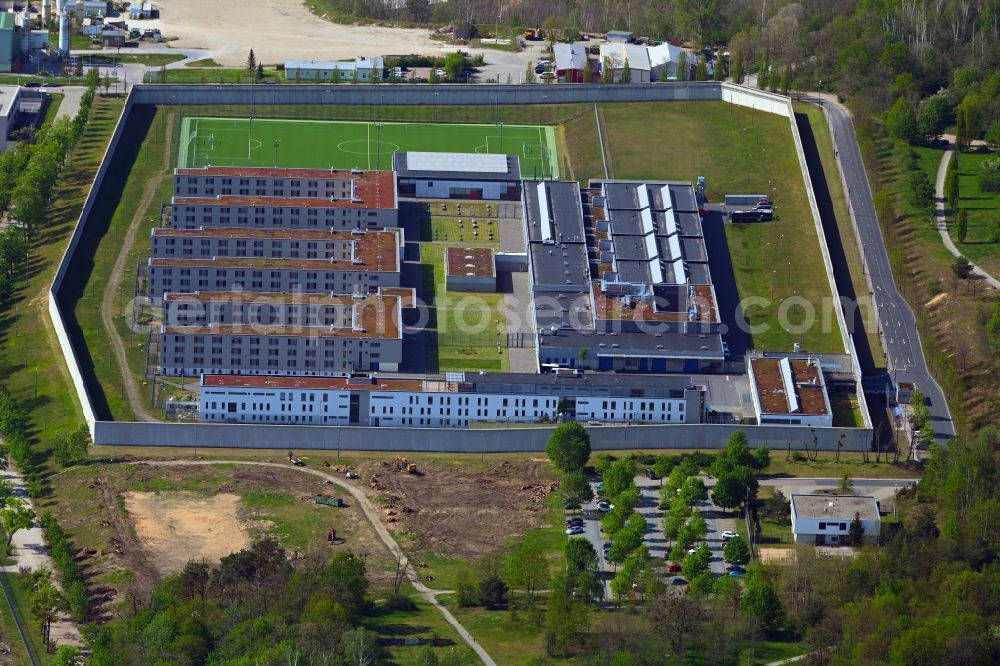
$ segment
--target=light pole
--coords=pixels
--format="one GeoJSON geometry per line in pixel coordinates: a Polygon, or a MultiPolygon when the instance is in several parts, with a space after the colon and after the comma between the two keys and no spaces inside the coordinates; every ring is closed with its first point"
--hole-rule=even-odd
{"type": "Polygon", "coordinates": [[[382,122],[376,122],[375,126],[377,134],[376,139],[376,149],[377,155],[375,168],[378,170],[380,169],[381,156],[381,142],[380,137],[381,131],[383,124],[382,122]]]}
{"type": "Polygon", "coordinates": [[[278,156],[278,150],[280,146],[280,139],[274,139],[272,143],[274,150],[274,167],[277,168],[278,156]]]}

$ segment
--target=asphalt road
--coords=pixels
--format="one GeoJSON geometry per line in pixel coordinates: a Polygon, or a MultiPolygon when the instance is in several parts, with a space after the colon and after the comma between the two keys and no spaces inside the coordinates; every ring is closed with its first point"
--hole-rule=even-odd
{"type": "Polygon", "coordinates": [[[863,244],[862,251],[870,278],[879,319],[879,325],[887,358],[888,369],[895,383],[909,382],[914,384],[928,399],[936,440],[942,444],[955,436],[955,430],[942,390],[930,373],[921,346],[913,313],[909,305],[897,290],[891,270],[888,255],[874,209],[872,194],[850,117],[846,109],[838,103],[827,100],[821,104],[824,108],[832,131],[839,165],[846,183],[850,209],[863,244]]]}

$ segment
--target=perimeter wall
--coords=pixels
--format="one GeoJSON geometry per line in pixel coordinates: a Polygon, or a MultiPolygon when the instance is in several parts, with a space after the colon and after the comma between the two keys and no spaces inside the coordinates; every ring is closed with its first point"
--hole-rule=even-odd
{"type": "MultiPolygon", "coordinates": [[[[62,315],[59,294],[73,255],[87,229],[91,213],[132,109],[137,105],[285,105],[304,104],[487,105],[499,102],[503,105],[718,100],[788,117],[832,294],[839,301],[828,250],[790,99],[773,93],[721,82],[691,82],[682,84],[578,85],[352,85],[137,85],[132,88],[49,292],[49,313],[94,443],[104,445],[252,448],[294,447],[305,449],[380,450],[461,452],[542,451],[553,428],[481,429],[411,429],[347,427],[278,426],[234,424],[129,423],[99,420],[62,315]]],[[[724,445],[731,431],[743,429],[753,445],[776,449],[863,450],[870,447],[872,432],[867,409],[861,404],[865,428],[807,428],[788,426],[675,425],[589,428],[595,449],[648,448],[717,448],[724,445]]],[[[855,375],[860,378],[860,369],[841,309],[836,310],[845,348],[850,354],[855,375]]]]}

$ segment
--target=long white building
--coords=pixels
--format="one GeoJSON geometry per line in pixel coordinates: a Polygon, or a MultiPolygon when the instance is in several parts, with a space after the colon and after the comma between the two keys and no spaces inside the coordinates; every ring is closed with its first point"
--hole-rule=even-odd
{"type": "Polygon", "coordinates": [[[477,375],[454,374],[446,380],[392,379],[380,377],[331,377],[216,375],[202,375],[199,408],[202,421],[284,424],[397,426],[402,427],[466,427],[475,422],[510,423],[542,423],[556,421],[560,415],[582,421],[649,424],[702,422],[705,389],[683,376],[640,377],[566,372],[544,375],[485,373],[477,375]]]}

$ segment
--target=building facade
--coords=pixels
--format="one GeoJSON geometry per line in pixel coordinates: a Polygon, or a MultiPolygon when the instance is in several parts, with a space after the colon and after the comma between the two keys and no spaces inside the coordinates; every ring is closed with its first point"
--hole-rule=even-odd
{"type": "Polygon", "coordinates": [[[401,228],[372,231],[361,230],[347,231],[264,229],[188,229],[156,228],[151,231],[151,258],[191,258],[238,257],[276,259],[317,259],[338,262],[366,261],[373,252],[380,261],[388,257],[392,250],[388,245],[395,247],[397,256],[401,256],[404,247],[403,232],[401,228]],[[392,236],[388,241],[385,236],[392,236]]]}
{"type": "Polygon", "coordinates": [[[569,374],[498,374],[463,375],[451,380],[418,380],[365,377],[258,377],[227,375],[203,375],[198,408],[203,422],[281,423],[420,427],[466,427],[475,422],[506,423],[547,423],[563,418],[614,423],[700,423],[704,409],[704,388],[692,384],[684,378],[660,378],[643,386],[612,376],[569,374]]]}
{"type": "Polygon", "coordinates": [[[517,201],[520,197],[520,168],[518,157],[495,153],[461,153],[409,152],[394,154],[394,169],[397,174],[399,192],[401,196],[439,199],[506,200],[517,201]]]}
{"type": "Polygon", "coordinates": [[[833,423],[833,413],[819,360],[814,358],[764,357],[750,358],[749,369],[752,400],[758,424],[799,425],[813,427],[831,427],[833,423]]]}
{"type": "Polygon", "coordinates": [[[862,543],[867,544],[877,543],[880,532],[880,518],[877,500],[870,496],[820,495],[794,495],[790,497],[792,528],[795,542],[819,545],[851,545],[850,534],[850,527],[856,515],[860,520],[863,531],[862,543]]]}
{"type": "Polygon", "coordinates": [[[378,172],[367,172],[357,173],[340,170],[254,167],[210,167],[180,168],[174,170],[174,196],[198,197],[229,196],[251,196],[305,198],[354,199],[359,192],[372,187],[377,183],[378,172]]]}

